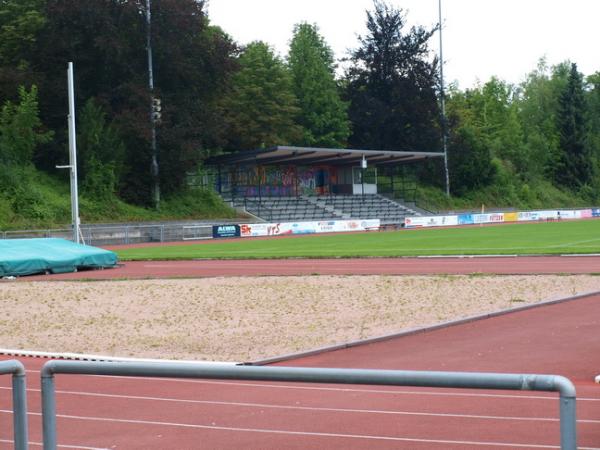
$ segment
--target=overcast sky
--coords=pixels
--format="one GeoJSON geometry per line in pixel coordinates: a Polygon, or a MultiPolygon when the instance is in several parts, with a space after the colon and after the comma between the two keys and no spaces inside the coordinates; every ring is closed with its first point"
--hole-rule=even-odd
{"type": "MultiPolygon", "coordinates": [[[[442,0],[443,28],[443,46],[446,82],[458,81],[460,88],[472,87],[478,80],[485,82],[493,75],[509,82],[517,83],[523,80],[527,73],[535,68],[539,59],[544,56],[551,65],[567,60],[577,63],[580,71],[588,75],[600,70],[600,0],[442,0]]],[[[346,56],[348,49],[357,48],[357,35],[365,35],[366,10],[374,8],[372,0],[209,0],[208,11],[212,23],[220,26],[241,45],[256,40],[262,40],[272,45],[281,56],[286,55],[294,24],[305,21],[318,24],[321,33],[338,58],[346,56]]],[[[429,26],[438,23],[438,0],[388,0],[389,4],[407,11],[408,23],[429,26]]],[[[432,39],[430,48],[437,53],[439,49],[439,36],[432,39]]]]}

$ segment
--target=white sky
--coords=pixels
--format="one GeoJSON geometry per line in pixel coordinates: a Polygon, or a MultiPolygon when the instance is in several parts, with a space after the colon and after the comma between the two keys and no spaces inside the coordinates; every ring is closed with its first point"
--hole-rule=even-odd
{"type": "MultiPolygon", "coordinates": [[[[473,86],[479,80],[486,82],[493,74],[509,82],[516,83],[523,80],[527,73],[535,68],[540,57],[545,56],[550,66],[568,59],[577,64],[580,71],[588,75],[600,70],[600,0],[442,0],[444,69],[446,83],[457,81],[462,89],[473,86]]],[[[332,48],[337,59],[346,56],[347,49],[357,48],[357,35],[366,35],[366,10],[373,10],[373,0],[208,0],[208,12],[212,23],[220,26],[241,45],[256,40],[262,40],[272,45],[281,56],[286,55],[294,24],[304,21],[317,24],[326,41],[332,48]]],[[[387,0],[388,3],[406,11],[409,25],[417,24],[429,27],[438,22],[438,0],[387,0]]],[[[439,49],[439,37],[435,34],[429,47],[437,53],[439,49]]]]}

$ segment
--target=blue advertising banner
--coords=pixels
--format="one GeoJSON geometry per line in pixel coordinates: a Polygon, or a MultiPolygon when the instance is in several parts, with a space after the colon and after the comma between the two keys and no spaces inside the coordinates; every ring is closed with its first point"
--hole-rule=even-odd
{"type": "Polygon", "coordinates": [[[462,214],[458,216],[458,221],[459,225],[470,224],[474,224],[474,218],[472,214],[462,214]]]}
{"type": "Polygon", "coordinates": [[[223,238],[236,237],[240,237],[241,233],[240,232],[240,225],[213,225],[213,238],[223,238]]]}
{"type": "Polygon", "coordinates": [[[598,208],[594,208],[596,209],[592,209],[592,216],[595,217],[600,217],[600,209],[598,208]]]}

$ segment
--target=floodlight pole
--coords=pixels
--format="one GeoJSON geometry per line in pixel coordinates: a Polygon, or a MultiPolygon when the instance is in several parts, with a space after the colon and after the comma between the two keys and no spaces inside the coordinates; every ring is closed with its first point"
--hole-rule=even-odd
{"type": "Polygon", "coordinates": [[[442,0],[438,0],[439,22],[439,31],[440,65],[440,96],[441,102],[442,124],[442,138],[444,158],[445,182],[446,194],[449,198],[450,194],[450,187],[448,163],[447,140],[447,124],[445,110],[445,95],[443,69],[444,63],[443,57],[442,34],[442,8],[441,4],[442,0]]]}
{"type": "Polygon", "coordinates": [[[68,76],[68,102],[69,106],[68,123],[69,145],[69,165],[55,166],[58,168],[66,168],[70,169],[71,210],[72,214],[73,241],[80,244],[80,224],[78,198],[77,156],[76,141],[75,113],[73,63],[69,61],[67,74],[68,76]]]}
{"type": "Polygon", "coordinates": [[[153,180],[153,196],[154,206],[157,211],[160,207],[160,194],[159,173],[156,128],[156,118],[154,100],[153,60],[151,42],[151,0],[146,0],[146,32],[149,87],[151,98],[150,118],[151,122],[151,173],[153,180]]]}

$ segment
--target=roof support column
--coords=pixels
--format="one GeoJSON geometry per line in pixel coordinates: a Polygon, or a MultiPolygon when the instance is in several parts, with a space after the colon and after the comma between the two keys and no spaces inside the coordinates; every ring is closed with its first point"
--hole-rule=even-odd
{"type": "Polygon", "coordinates": [[[294,177],[295,189],[295,193],[296,197],[299,197],[299,189],[298,191],[299,178],[298,174],[299,168],[298,166],[294,166],[294,177]]]}

